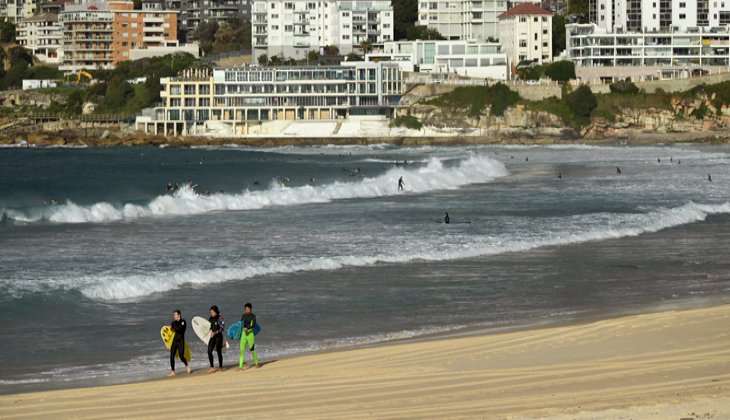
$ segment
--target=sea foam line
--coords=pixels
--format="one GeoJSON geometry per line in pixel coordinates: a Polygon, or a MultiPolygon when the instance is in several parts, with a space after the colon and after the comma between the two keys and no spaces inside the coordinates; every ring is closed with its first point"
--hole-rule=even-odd
{"type": "Polygon", "coordinates": [[[244,280],[259,276],[321,270],[335,270],[345,267],[369,266],[380,263],[406,263],[414,261],[442,261],[485,256],[511,252],[518,252],[546,246],[557,246],[634,236],[705,220],[709,214],[730,214],[730,203],[718,204],[698,204],[691,202],[678,207],[643,213],[613,215],[613,221],[603,213],[587,215],[579,222],[567,225],[573,231],[545,232],[536,235],[488,237],[484,236],[474,237],[463,243],[437,247],[430,243],[411,247],[405,252],[385,252],[374,255],[349,255],[329,257],[277,257],[245,262],[238,266],[225,268],[171,271],[129,276],[108,275],[97,275],[60,282],[71,288],[77,288],[86,297],[94,300],[107,301],[136,299],[192,285],[208,285],[234,280],[244,280]]]}
{"type": "Polygon", "coordinates": [[[34,212],[24,212],[13,210],[3,210],[3,216],[17,222],[30,223],[45,221],[56,223],[95,223],[137,219],[143,217],[193,215],[216,211],[253,210],[276,206],[291,206],[315,203],[324,203],[336,200],[359,198],[373,198],[398,194],[397,181],[400,176],[404,177],[408,190],[415,193],[458,188],[465,185],[486,182],[509,174],[504,165],[495,159],[474,154],[454,166],[446,167],[440,159],[432,158],[425,166],[408,168],[393,168],[374,178],[365,178],[357,182],[337,182],[320,186],[283,187],[275,186],[266,190],[256,191],[246,190],[238,194],[216,194],[208,196],[198,194],[185,186],[173,194],[158,196],[145,205],[132,204],[116,205],[103,201],[86,207],[69,201],[64,204],[46,207],[34,212]]]}

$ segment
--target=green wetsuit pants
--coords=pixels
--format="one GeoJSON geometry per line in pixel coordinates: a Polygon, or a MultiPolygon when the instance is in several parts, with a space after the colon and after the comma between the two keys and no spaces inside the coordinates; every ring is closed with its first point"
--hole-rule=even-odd
{"type": "Polygon", "coordinates": [[[255,350],[255,342],[254,335],[253,331],[249,330],[250,331],[243,332],[241,337],[240,344],[240,349],[239,368],[242,368],[244,364],[244,357],[246,346],[247,344],[253,357],[254,363],[256,365],[258,365],[258,359],[257,354],[255,350]]]}

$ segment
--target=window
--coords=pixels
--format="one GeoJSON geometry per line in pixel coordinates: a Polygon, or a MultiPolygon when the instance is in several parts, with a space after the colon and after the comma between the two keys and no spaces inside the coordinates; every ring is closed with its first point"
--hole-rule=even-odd
{"type": "Polygon", "coordinates": [[[538,17],[534,17],[533,20],[533,22],[538,22],[538,17]]]}
{"type": "Polygon", "coordinates": [[[547,29],[543,29],[542,33],[544,34],[542,35],[546,35],[548,34],[548,30],[547,29]]]}
{"type": "Polygon", "coordinates": [[[548,20],[546,16],[543,16],[542,18],[542,22],[547,22],[548,20]]]}
{"type": "Polygon", "coordinates": [[[129,17],[129,14],[127,13],[122,13],[122,17],[125,18],[129,17]]]}
{"type": "Polygon", "coordinates": [[[275,3],[271,3],[271,8],[272,10],[276,8],[276,7],[275,3]]]}
{"type": "Polygon", "coordinates": [[[684,8],[686,7],[686,3],[684,2],[680,2],[679,5],[680,8],[684,8]]]}
{"type": "Polygon", "coordinates": [[[285,3],[285,9],[288,10],[294,10],[294,3],[285,3]]]}
{"type": "Polygon", "coordinates": [[[132,13],[131,16],[131,18],[138,18],[138,13],[132,13]]]}
{"type": "Polygon", "coordinates": [[[538,39],[538,35],[536,32],[534,35],[534,40],[537,40],[538,39]]]}
{"type": "Polygon", "coordinates": [[[520,22],[526,22],[526,17],[522,16],[520,16],[519,19],[520,22]]]}
{"type": "Polygon", "coordinates": [[[271,28],[273,30],[279,30],[279,26],[277,25],[272,25],[271,28]]]}
{"type": "Polygon", "coordinates": [[[520,40],[519,42],[519,46],[524,48],[525,46],[526,48],[527,44],[526,40],[520,40]]]}
{"type": "Polygon", "coordinates": [[[285,25],[284,31],[287,32],[293,32],[293,26],[291,25],[285,25]]]}
{"type": "Polygon", "coordinates": [[[138,23],[136,22],[132,22],[131,26],[132,28],[136,28],[138,27],[138,23]]]}
{"type": "Polygon", "coordinates": [[[538,46],[536,44],[534,47],[535,52],[536,51],[538,50],[538,46]]]}
{"type": "Polygon", "coordinates": [[[686,14],[679,14],[679,19],[686,19],[686,14]]]}
{"type": "Polygon", "coordinates": [[[342,38],[344,40],[349,40],[350,38],[350,36],[348,35],[343,35],[342,38]]]}
{"type": "Polygon", "coordinates": [[[548,42],[543,42],[542,46],[545,48],[549,47],[548,46],[548,42]]]}
{"type": "Polygon", "coordinates": [[[128,28],[128,23],[124,22],[121,26],[126,28],[127,26],[128,28]]]}

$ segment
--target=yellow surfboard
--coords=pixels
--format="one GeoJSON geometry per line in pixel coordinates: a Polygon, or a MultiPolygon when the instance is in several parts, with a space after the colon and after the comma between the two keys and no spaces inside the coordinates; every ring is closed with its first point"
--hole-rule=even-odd
{"type": "MultiPolygon", "coordinates": [[[[161,336],[164,343],[167,349],[170,350],[175,333],[169,326],[163,326],[161,330],[161,336]]],[[[191,353],[190,348],[186,340],[184,343],[185,349],[184,354],[187,361],[190,362],[191,358],[191,353]]],[[[179,361],[179,355],[176,354],[176,356],[179,361]]]]}

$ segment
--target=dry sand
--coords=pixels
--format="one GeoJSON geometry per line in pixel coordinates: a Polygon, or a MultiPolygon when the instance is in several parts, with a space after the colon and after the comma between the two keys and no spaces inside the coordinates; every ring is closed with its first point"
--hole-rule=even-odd
{"type": "MultiPolygon", "coordinates": [[[[4,396],[0,398],[0,418],[30,417],[35,418],[319,418],[517,418],[532,417],[633,419],[654,418],[730,418],[730,305],[702,309],[633,316],[576,325],[488,335],[408,343],[304,356],[269,363],[258,369],[234,370],[210,374],[203,372],[141,383],[4,396]]],[[[166,373],[161,365],[160,377],[166,373]]]]}

